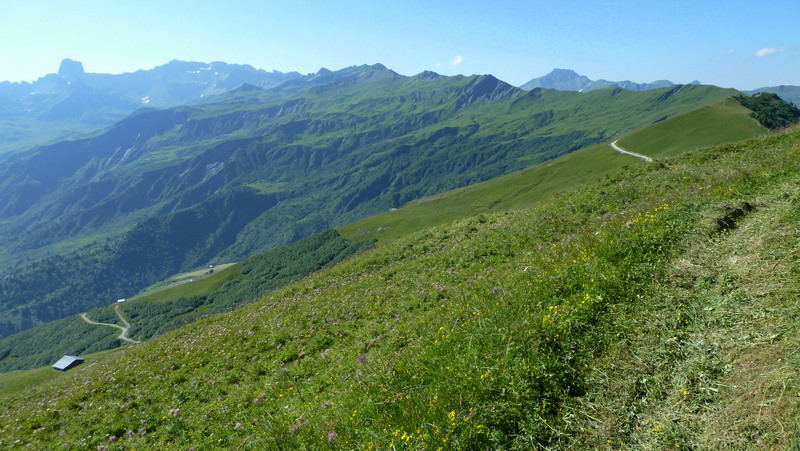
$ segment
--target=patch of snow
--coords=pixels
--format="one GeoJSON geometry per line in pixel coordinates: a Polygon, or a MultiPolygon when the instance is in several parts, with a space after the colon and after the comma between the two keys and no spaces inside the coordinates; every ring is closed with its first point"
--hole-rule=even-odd
{"type": "Polygon", "coordinates": [[[144,96],[146,97],[142,97],[141,100],[142,103],[146,104],[150,103],[150,101],[149,96],[144,96]]]}

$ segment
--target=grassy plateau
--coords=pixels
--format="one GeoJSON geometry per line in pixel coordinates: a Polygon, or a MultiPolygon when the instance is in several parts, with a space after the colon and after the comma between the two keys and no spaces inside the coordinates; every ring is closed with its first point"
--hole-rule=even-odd
{"type": "Polygon", "coordinates": [[[650,164],[639,162],[587,184],[568,185],[530,207],[481,214],[398,237],[236,310],[206,318],[117,352],[114,360],[88,359],[81,371],[66,372],[25,390],[8,390],[0,400],[0,447],[44,449],[571,449],[753,449],[797,447],[800,385],[798,343],[797,280],[800,269],[798,217],[800,194],[800,128],[778,134],[696,150],[650,164]]]}

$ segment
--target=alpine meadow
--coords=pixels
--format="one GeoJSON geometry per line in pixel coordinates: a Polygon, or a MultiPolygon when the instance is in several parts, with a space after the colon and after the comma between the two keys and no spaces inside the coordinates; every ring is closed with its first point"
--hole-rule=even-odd
{"type": "Polygon", "coordinates": [[[491,75],[447,76],[428,71],[406,77],[378,63],[310,74],[267,72],[240,65],[174,61],[151,70],[119,75],[85,73],[79,62],[65,59],[59,71],[31,83],[0,83],[0,274],[0,449],[486,450],[491,449],[800,449],[800,118],[791,85],[746,92],[709,85],[594,81],[566,69],[515,87],[491,75]],[[61,356],[80,356],[84,363],[62,372],[51,367],[61,356]]]}

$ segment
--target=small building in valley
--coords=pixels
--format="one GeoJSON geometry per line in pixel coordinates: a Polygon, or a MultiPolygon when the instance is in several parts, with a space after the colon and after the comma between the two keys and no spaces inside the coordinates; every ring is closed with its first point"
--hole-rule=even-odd
{"type": "Polygon", "coordinates": [[[62,371],[66,371],[84,362],[83,358],[77,356],[73,356],[65,355],[56,362],[53,366],[54,369],[62,371]]]}

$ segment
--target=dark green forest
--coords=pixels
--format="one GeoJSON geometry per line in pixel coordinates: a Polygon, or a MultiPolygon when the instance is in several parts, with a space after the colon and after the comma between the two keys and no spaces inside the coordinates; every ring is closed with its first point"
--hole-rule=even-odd
{"type": "Polygon", "coordinates": [[[751,96],[739,95],[734,98],[744,106],[753,111],[752,117],[764,126],[771,129],[777,129],[786,127],[799,121],[800,119],[800,110],[794,105],[784,101],[777,95],[773,93],[761,92],[751,96]]]}

